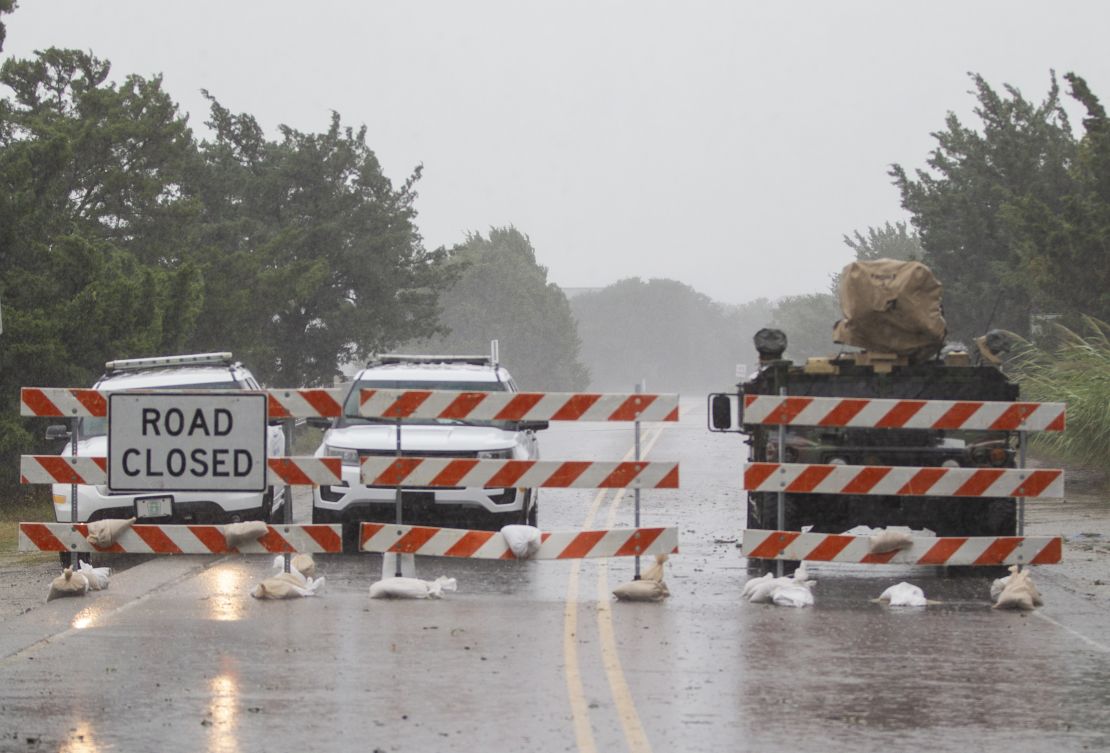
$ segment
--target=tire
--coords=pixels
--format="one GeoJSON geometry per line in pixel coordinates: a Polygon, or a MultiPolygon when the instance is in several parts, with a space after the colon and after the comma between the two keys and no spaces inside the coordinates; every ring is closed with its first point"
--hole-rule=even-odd
{"type": "Polygon", "coordinates": [[[538,527],[538,494],[533,490],[527,490],[525,498],[524,505],[521,512],[521,524],[538,527]]]}
{"type": "Polygon", "coordinates": [[[72,567],[76,568],[79,562],[84,562],[91,565],[91,552],[61,552],[59,555],[60,563],[63,568],[72,567]]]}

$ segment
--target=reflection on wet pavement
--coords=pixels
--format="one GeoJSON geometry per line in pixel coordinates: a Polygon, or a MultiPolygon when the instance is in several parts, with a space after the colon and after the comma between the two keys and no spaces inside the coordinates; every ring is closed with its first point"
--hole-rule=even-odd
{"type": "Polygon", "coordinates": [[[220,661],[222,672],[209,682],[210,697],[208,715],[202,724],[209,728],[209,737],[207,750],[211,753],[238,753],[237,720],[239,709],[238,679],[235,673],[235,661],[222,655],[220,661]]]}
{"type": "Polygon", "coordinates": [[[247,596],[247,576],[243,569],[243,563],[222,563],[207,569],[201,577],[204,586],[209,590],[208,605],[210,619],[221,621],[233,621],[242,619],[244,610],[244,600],[247,596]]]}

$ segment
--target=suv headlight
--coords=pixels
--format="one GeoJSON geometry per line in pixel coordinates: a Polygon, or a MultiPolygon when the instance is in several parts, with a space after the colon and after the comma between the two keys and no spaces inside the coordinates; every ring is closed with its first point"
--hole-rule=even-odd
{"type": "Polygon", "coordinates": [[[479,459],[512,459],[513,455],[513,448],[506,448],[506,449],[482,451],[479,451],[477,455],[479,459]]]}
{"type": "Polygon", "coordinates": [[[340,457],[342,465],[352,465],[357,466],[359,463],[358,451],[354,449],[326,445],[324,455],[330,457],[340,457]]]}

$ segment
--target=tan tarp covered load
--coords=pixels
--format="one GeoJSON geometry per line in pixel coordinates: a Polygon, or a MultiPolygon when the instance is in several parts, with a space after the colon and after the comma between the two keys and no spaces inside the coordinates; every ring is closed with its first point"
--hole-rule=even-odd
{"type": "Polygon", "coordinates": [[[833,334],[834,342],[859,347],[873,352],[890,353],[915,359],[925,359],[937,353],[944,343],[946,327],[941,308],[941,285],[929,268],[920,262],[880,259],[873,261],[856,261],[844,267],[839,284],[839,299],[844,318],[836,323],[833,334]]]}

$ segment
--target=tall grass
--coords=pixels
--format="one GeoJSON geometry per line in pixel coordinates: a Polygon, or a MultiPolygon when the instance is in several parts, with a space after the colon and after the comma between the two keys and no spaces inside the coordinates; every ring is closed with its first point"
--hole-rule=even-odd
{"type": "Polygon", "coordinates": [[[1024,399],[1037,402],[1063,402],[1067,404],[1067,423],[1065,432],[1044,432],[1035,436],[1035,442],[1056,452],[1064,458],[1083,465],[1094,465],[1104,469],[1110,466],[1110,324],[1092,317],[1084,317],[1085,331],[1080,333],[1059,325],[1055,327],[1056,336],[1051,346],[1041,347],[1022,340],[1008,366],[1021,385],[1024,399]]]}

